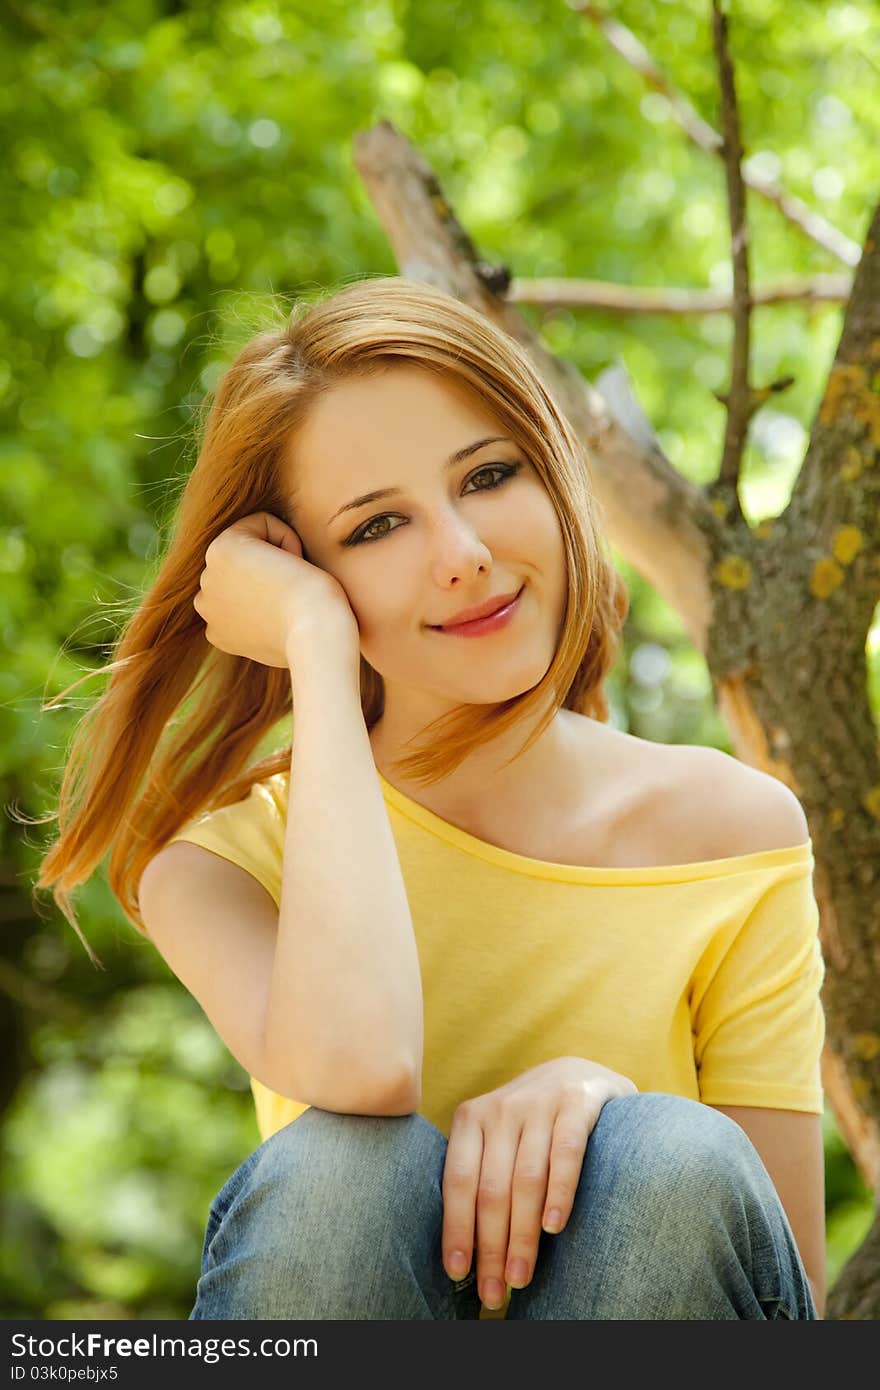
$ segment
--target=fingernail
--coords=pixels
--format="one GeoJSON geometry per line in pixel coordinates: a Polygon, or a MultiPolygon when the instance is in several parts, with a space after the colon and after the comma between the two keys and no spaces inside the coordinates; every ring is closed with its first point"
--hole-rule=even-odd
{"type": "Polygon", "coordinates": [[[491,1310],[495,1310],[501,1307],[504,1299],[504,1290],[501,1284],[496,1279],[488,1279],[485,1284],[482,1299],[486,1306],[491,1310]]]}
{"type": "Polygon", "coordinates": [[[520,1287],[526,1283],[528,1272],[526,1261],[521,1258],[514,1258],[508,1265],[506,1276],[508,1283],[515,1287],[520,1287]]]}
{"type": "Polygon", "coordinates": [[[556,1233],[561,1229],[562,1221],[561,1211],[555,1208],[550,1210],[544,1223],[544,1229],[549,1233],[556,1233]]]}
{"type": "Polygon", "coordinates": [[[449,1258],[449,1270],[452,1277],[458,1279],[463,1278],[467,1271],[468,1266],[464,1253],[460,1251],[454,1251],[449,1258]]]}

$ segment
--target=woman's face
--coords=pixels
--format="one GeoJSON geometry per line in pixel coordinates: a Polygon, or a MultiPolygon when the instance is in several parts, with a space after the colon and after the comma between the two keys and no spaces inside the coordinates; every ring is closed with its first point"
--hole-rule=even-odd
{"type": "Polygon", "coordinates": [[[564,540],[554,506],[537,471],[511,438],[500,438],[449,464],[452,455],[482,440],[506,435],[505,429],[466,388],[413,366],[398,364],[371,380],[352,381],[336,387],[316,404],[291,446],[288,464],[296,492],[292,520],[309,561],[332,575],[344,589],[359,624],[362,655],[386,681],[386,696],[397,687],[441,696],[453,703],[496,703],[530,689],[541,680],[553,659],[564,615],[567,592],[564,540]],[[494,633],[471,639],[432,630],[459,611],[517,590],[526,585],[512,621],[494,633]],[[385,488],[389,494],[352,507],[352,500],[385,488]]]}

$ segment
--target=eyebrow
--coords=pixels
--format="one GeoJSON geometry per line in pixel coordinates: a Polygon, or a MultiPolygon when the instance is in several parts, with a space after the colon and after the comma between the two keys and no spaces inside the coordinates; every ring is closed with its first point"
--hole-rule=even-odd
{"type": "MultiPolygon", "coordinates": [[[[357,509],[382,498],[401,494],[405,490],[397,486],[375,490],[357,497],[344,505],[328,520],[328,526],[339,516],[345,512],[357,509]]],[[[491,443],[502,442],[510,442],[508,437],[490,436],[473,442],[454,452],[446,461],[443,471],[447,471],[461,461],[491,443]]]]}

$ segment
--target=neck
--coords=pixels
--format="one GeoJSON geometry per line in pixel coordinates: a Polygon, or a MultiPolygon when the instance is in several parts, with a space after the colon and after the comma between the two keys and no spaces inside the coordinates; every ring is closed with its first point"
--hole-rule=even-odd
{"type": "Polygon", "coordinates": [[[548,727],[526,752],[504,765],[516,752],[534,725],[518,725],[470,754],[454,771],[440,781],[426,787],[404,777],[393,768],[394,760],[408,750],[403,746],[414,732],[389,719],[387,711],[371,730],[370,739],[375,765],[389,783],[438,814],[480,815],[491,811],[495,818],[506,808],[519,808],[540,789],[547,796],[560,795],[571,778],[575,731],[572,722],[581,718],[569,710],[558,710],[548,727]]]}

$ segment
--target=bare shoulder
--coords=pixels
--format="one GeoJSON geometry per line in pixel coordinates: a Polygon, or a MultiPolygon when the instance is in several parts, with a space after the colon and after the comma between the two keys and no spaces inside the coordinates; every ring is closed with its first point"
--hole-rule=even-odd
{"type": "Polygon", "coordinates": [[[688,795],[696,820],[709,828],[718,856],[733,856],[805,844],[810,838],[809,826],[800,801],[788,786],[774,776],[752,767],[719,749],[697,745],[662,745],[670,766],[677,766],[678,784],[688,795]]]}
{"type": "Polygon", "coordinates": [[[808,823],[798,798],[783,782],[714,747],[686,744],[667,744],[641,738],[607,724],[587,720],[581,727],[586,755],[584,783],[588,788],[588,811],[582,832],[585,863],[658,864],[699,862],[806,844],[810,838],[808,823]]]}

